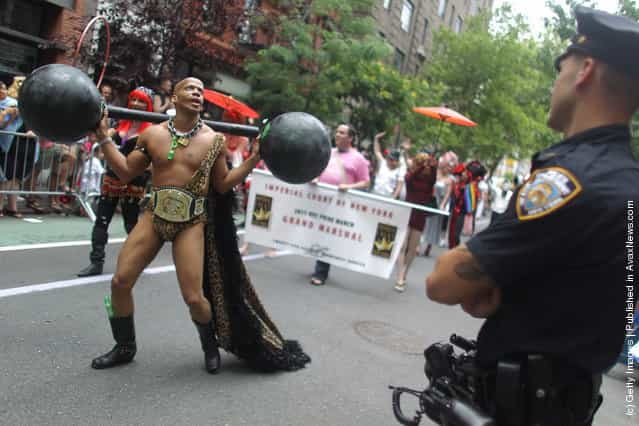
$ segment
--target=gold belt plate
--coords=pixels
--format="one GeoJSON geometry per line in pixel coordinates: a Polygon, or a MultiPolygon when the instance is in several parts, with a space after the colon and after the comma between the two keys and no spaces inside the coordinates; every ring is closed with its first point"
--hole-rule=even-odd
{"type": "Polygon", "coordinates": [[[191,205],[194,200],[194,197],[187,193],[176,189],[162,189],[154,192],[155,200],[154,214],[161,218],[170,222],[176,222],[178,223],[190,221],[191,217],[190,213],[191,209],[191,205]]]}

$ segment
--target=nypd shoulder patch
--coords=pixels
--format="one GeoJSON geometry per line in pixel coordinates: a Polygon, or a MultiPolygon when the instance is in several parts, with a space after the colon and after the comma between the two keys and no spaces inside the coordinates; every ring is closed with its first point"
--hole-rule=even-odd
{"type": "Polygon", "coordinates": [[[582,187],[574,175],[566,169],[559,167],[551,167],[540,169],[535,171],[520,189],[517,197],[516,208],[517,217],[522,221],[536,219],[548,215],[557,210],[573,199],[582,191],[582,187]]]}

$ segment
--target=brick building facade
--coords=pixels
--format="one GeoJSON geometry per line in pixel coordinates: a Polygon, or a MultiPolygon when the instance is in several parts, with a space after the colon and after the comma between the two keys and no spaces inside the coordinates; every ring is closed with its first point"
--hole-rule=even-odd
{"type": "Polygon", "coordinates": [[[404,74],[415,75],[420,71],[423,63],[431,57],[433,45],[433,35],[440,27],[445,26],[456,32],[464,31],[464,21],[477,13],[492,9],[494,0],[376,0],[372,13],[377,25],[378,31],[394,49],[394,64],[404,74]]]}
{"type": "Polygon", "coordinates": [[[14,75],[25,75],[31,72],[34,68],[47,63],[58,62],[68,63],[72,61],[75,45],[81,32],[91,16],[95,14],[97,0],[0,0],[0,79],[9,83],[14,75]]]}
{"type": "Polygon", "coordinates": [[[251,88],[244,80],[245,75],[244,66],[246,59],[256,54],[257,50],[270,46],[275,34],[266,33],[257,23],[261,17],[278,14],[277,10],[269,0],[258,1],[252,0],[245,0],[240,5],[243,9],[243,13],[228,26],[222,35],[212,38],[208,46],[208,54],[215,59],[215,67],[208,69],[184,61],[181,65],[182,71],[189,70],[181,74],[193,75],[203,80],[206,86],[225,93],[242,98],[247,97],[250,92],[251,88]]]}

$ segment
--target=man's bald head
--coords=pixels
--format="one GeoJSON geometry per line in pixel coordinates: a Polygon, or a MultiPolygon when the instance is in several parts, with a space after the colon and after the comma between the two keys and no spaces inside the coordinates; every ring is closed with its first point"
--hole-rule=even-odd
{"type": "Polygon", "coordinates": [[[181,80],[175,85],[174,90],[174,95],[185,87],[190,83],[199,85],[199,86],[203,87],[203,84],[201,80],[197,78],[193,77],[188,77],[181,80]]]}
{"type": "Polygon", "coordinates": [[[204,87],[202,81],[193,77],[187,77],[176,84],[171,98],[177,112],[182,111],[183,113],[188,111],[200,113],[203,107],[204,100],[203,95],[204,87]]]}

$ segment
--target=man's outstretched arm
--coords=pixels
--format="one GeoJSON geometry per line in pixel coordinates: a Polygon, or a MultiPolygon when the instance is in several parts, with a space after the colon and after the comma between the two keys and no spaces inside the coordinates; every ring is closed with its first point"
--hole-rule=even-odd
{"type": "Polygon", "coordinates": [[[226,159],[223,152],[220,153],[215,161],[212,171],[211,179],[215,189],[218,193],[223,194],[227,192],[243,181],[258,163],[260,159],[259,150],[259,139],[256,139],[253,143],[251,149],[251,155],[241,164],[236,168],[229,170],[226,163],[226,159]]]}

